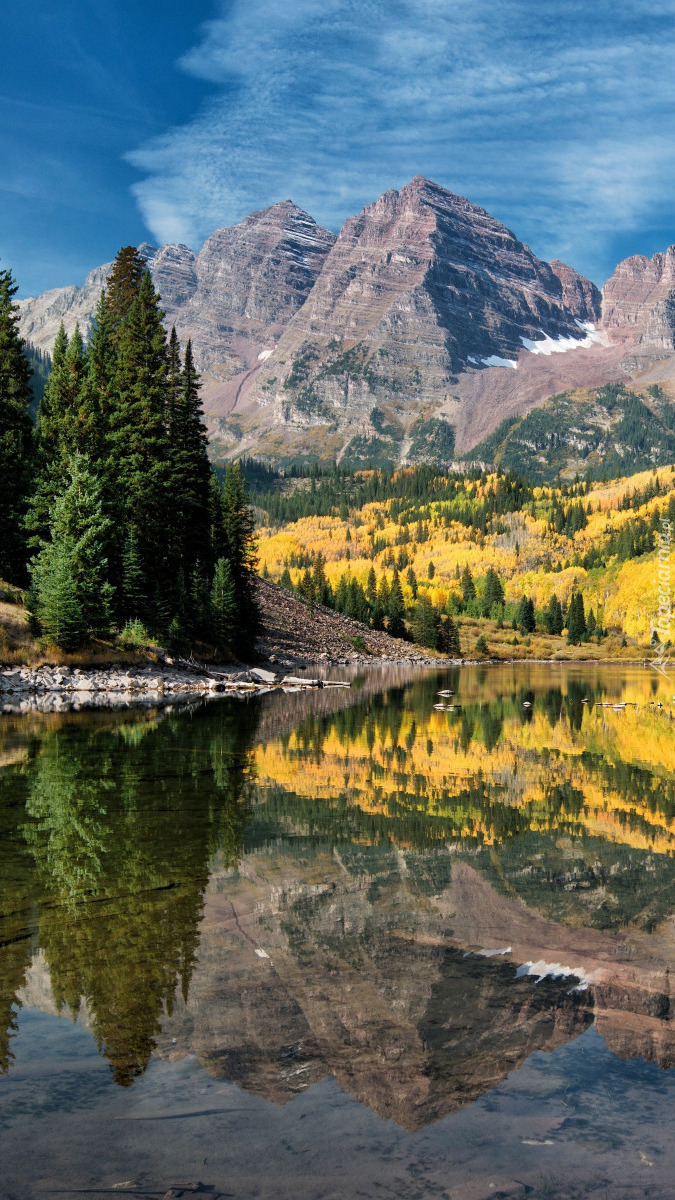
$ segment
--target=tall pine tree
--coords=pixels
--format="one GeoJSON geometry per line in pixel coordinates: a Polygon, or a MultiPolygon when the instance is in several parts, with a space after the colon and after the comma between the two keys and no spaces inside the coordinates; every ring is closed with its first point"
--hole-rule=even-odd
{"type": "Polygon", "coordinates": [[[227,558],[234,586],[237,609],[236,626],[232,644],[235,651],[241,657],[252,656],[259,629],[259,615],[255,594],[256,547],[254,537],[255,521],[248,502],[246,481],[239,462],[227,467],[223,487],[223,505],[222,530],[224,553],[223,557],[227,558]]]}
{"type": "Polygon", "coordinates": [[[237,616],[237,601],[234,581],[229,562],[226,558],[219,558],[216,564],[213,581],[211,596],[211,602],[213,617],[213,631],[216,648],[220,651],[227,651],[236,640],[238,623],[237,616]]]}
{"type": "Polygon", "coordinates": [[[110,628],[112,589],[108,579],[108,565],[105,553],[110,522],[103,512],[101,485],[84,455],[74,454],[68,465],[68,483],[56,500],[51,513],[50,538],[32,564],[32,590],[36,604],[36,616],[48,636],[64,649],[73,648],[74,641],[82,641],[87,634],[106,635],[110,628]],[[64,620],[66,633],[61,630],[64,620]]]}
{"type": "Polygon", "coordinates": [[[109,473],[114,487],[113,507],[120,531],[135,536],[146,573],[146,591],[151,607],[150,620],[156,631],[161,633],[175,598],[176,576],[171,570],[169,539],[173,515],[170,456],[166,418],[167,344],[158,297],[147,271],[143,276],[139,291],[118,328],[119,346],[116,373],[115,404],[111,411],[108,450],[109,473]]]}
{"type": "Polygon", "coordinates": [[[87,363],[83,341],[77,324],[70,340],[61,322],[54,348],[52,367],[38,411],[36,425],[37,446],[34,489],[27,519],[31,547],[37,548],[49,539],[50,513],[57,497],[67,484],[69,459],[74,453],[88,450],[87,425],[83,410],[87,363]]]}
{"type": "Polygon", "coordinates": [[[389,594],[388,611],[388,632],[392,637],[405,638],[406,634],[406,629],[404,621],[405,609],[403,594],[397,569],[395,569],[389,594]]]}
{"type": "Polygon", "coordinates": [[[184,366],[181,371],[179,345],[174,327],[169,338],[167,380],[168,402],[168,430],[174,499],[172,521],[174,536],[173,550],[179,567],[189,574],[198,561],[206,568],[210,565],[212,554],[209,533],[209,498],[211,470],[207,454],[207,433],[203,423],[198,374],[194,365],[191,342],[187,342],[184,366]]]}
{"type": "Polygon", "coordinates": [[[24,351],[24,344],[18,333],[18,306],[12,301],[17,289],[10,270],[2,270],[0,274],[0,481],[0,575],[13,581],[24,582],[26,549],[25,544],[24,521],[29,486],[32,448],[32,428],[29,412],[32,396],[30,383],[31,369],[24,351]]]}
{"type": "Polygon", "coordinates": [[[125,322],[133,305],[140,294],[142,282],[147,271],[147,265],[134,246],[121,247],[116,257],[110,274],[107,279],[105,292],[106,300],[106,321],[113,344],[119,346],[122,336],[125,322]]]}

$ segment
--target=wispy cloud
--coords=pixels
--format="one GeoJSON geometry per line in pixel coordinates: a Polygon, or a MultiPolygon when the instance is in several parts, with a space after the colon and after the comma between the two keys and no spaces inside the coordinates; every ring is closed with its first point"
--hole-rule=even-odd
{"type": "Polygon", "coordinates": [[[340,0],[229,0],[221,18],[204,26],[202,40],[181,59],[181,69],[213,85],[213,96],[192,121],[164,133],[127,156],[145,177],[133,188],[145,220],[157,239],[197,244],[217,226],[237,221],[251,210],[290,196],[322,222],[334,228],[387,187],[401,185],[416,173],[424,174],[488,207],[544,256],[562,255],[601,281],[609,267],[608,249],[619,233],[668,224],[675,214],[675,117],[671,102],[675,44],[675,0],[546,0],[340,0]]]}

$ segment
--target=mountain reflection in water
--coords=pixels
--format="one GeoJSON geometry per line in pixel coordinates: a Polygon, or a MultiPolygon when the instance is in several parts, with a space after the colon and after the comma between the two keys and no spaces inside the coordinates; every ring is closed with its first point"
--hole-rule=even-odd
{"type": "Polygon", "coordinates": [[[670,970],[675,964],[675,723],[664,706],[670,685],[647,670],[548,666],[456,670],[384,685],[358,679],[352,691],[298,698],[292,712],[274,697],[248,704],[212,703],[181,711],[7,716],[0,727],[0,1067],[11,1075],[18,1005],[81,1016],[123,1087],[144,1071],[152,1055],[173,1061],[193,1052],[209,1073],[280,1104],[331,1074],[343,1090],[409,1130],[428,1124],[486,1094],[534,1051],[562,1046],[594,1023],[615,1055],[675,1065],[670,970]],[[453,712],[434,709],[440,688],[455,691],[453,712]],[[618,712],[598,704],[622,699],[638,702],[618,712]]]}

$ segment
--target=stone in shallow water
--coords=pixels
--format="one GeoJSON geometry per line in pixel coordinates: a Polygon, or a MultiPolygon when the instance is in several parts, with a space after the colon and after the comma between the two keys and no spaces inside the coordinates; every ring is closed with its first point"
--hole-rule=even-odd
{"type": "Polygon", "coordinates": [[[277,679],[277,673],[260,668],[252,668],[249,673],[254,680],[264,683],[275,683],[277,679]]]}

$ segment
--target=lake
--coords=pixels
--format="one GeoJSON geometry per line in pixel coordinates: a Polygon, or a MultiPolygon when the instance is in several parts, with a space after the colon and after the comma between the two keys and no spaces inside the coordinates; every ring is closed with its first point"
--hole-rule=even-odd
{"type": "Polygon", "coordinates": [[[7,1200],[127,1195],[149,1199],[195,1196],[267,1200],[526,1197],[672,1198],[675,1173],[675,756],[674,683],[645,666],[519,664],[421,672],[373,671],[354,676],[351,689],[174,707],[0,714],[0,1193],[7,1200]]]}

